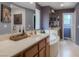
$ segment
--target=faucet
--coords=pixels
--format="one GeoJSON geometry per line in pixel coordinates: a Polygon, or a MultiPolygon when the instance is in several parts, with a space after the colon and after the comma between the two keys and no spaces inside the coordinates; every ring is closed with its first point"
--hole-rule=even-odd
{"type": "Polygon", "coordinates": [[[25,34],[24,27],[23,28],[22,34],[24,35],[25,34]]]}

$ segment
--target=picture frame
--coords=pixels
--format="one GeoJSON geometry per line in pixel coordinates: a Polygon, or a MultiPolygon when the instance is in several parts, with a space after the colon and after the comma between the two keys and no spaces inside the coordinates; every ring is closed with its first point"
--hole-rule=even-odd
{"type": "Polygon", "coordinates": [[[10,23],[11,21],[11,8],[5,4],[1,4],[1,22],[4,23],[10,23]]]}
{"type": "Polygon", "coordinates": [[[14,24],[17,25],[21,25],[22,23],[22,14],[14,14],[14,24]]]}

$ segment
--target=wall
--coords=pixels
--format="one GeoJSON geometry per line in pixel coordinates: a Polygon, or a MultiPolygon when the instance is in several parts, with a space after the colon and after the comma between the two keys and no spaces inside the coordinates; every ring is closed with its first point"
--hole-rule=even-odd
{"type": "Polygon", "coordinates": [[[78,44],[79,46],[79,3],[78,3],[75,8],[75,13],[76,17],[75,15],[76,25],[76,30],[75,28],[76,32],[76,36],[75,34],[76,38],[75,36],[76,41],[75,39],[77,45],[78,44]]]}
{"type": "MultiPolygon", "coordinates": [[[[2,3],[0,1],[0,35],[4,34],[8,34],[11,33],[11,23],[2,23],[1,20],[1,5],[2,3]]],[[[8,7],[10,3],[7,3],[8,7]]]]}
{"type": "Polygon", "coordinates": [[[72,31],[72,39],[70,39],[74,42],[76,42],[76,12],[74,10],[73,17],[72,28],[73,28],[72,31]]]}
{"type": "Polygon", "coordinates": [[[47,30],[48,28],[49,30],[49,16],[50,8],[47,6],[41,8],[42,16],[41,21],[42,19],[42,25],[43,29],[47,30]]]}

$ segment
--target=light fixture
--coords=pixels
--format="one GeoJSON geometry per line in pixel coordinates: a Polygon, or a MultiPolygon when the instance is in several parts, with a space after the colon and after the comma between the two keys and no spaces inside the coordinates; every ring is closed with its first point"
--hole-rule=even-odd
{"type": "Polygon", "coordinates": [[[60,4],[61,7],[65,6],[63,5],[65,4],[60,4]]]}

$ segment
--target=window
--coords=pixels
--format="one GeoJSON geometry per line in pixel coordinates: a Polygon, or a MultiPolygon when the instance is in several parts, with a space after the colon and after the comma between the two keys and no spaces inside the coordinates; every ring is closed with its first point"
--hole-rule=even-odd
{"type": "Polygon", "coordinates": [[[64,27],[70,27],[71,25],[71,20],[72,16],[69,14],[64,14],[64,27]]]}
{"type": "Polygon", "coordinates": [[[71,15],[64,15],[64,24],[71,24],[71,15]]]}

